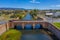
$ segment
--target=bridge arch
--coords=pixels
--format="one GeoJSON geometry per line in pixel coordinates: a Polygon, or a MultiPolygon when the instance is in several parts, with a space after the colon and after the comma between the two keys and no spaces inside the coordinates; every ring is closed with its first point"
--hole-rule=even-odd
{"type": "Polygon", "coordinates": [[[32,30],[33,28],[34,27],[30,24],[26,24],[24,27],[25,30],[32,30]]]}
{"type": "MultiPolygon", "coordinates": [[[[48,25],[47,25],[47,22],[41,22],[41,21],[12,21],[12,22],[10,22],[10,26],[11,28],[16,28],[16,25],[20,25],[21,28],[23,29],[25,29],[25,26],[26,24],[30,24],[32,29],[33,28],[33,29],[42,29],[42,28],[47,28],[48,25]],[[39,25],[39,27],[37,27],[39,25]],[[36,25],[37,25],[37,26],[36,25]]],[[[27,28],[27,27],[26,28],[27,28]]]]}
{"type": "Polygon", "coordinates": [[[35,24],[35,29],[42,29],[44,27],[40,24],[35,24]]]}
{"type": "Polygon", "coordinates": [[[15,24],[14,29],[21,30],[22,30],[22,25],[16,25],[15,24]]]}

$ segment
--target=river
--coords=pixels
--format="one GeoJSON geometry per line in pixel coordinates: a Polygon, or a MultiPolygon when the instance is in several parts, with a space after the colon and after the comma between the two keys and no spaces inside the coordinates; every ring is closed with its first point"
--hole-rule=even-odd
{"type": "MultiPolygon", "coordinates": [[[[41,31],[39,31],[40,29],[36,31],[36,30],[34,30],[35,31],[35,33],[33,31],[32,28],[31,28],[32,26],[28,24],[25,26],[27,28],[23,31],[22,37],[21,40],[51,40],[51,39],[49,35],[46,34],[41,32],[41,31]],[[25,30],[27,30],[25,31],[25,30]],[[39,31],[39,32],[38,31],[39,31]]],[[[23,20],[32,20],[32,16],[29,13],[23,18],[23,20]]],[[[42,27],[40,26],[37,23],[36,28],[42,27]]],[[[18,27],[19,30],[19,27],[18,27]]]]}
{"type": "Polygon", "coordinates": [[[45,33],[38,30],[36,31],[35,29],[34,31],[32,30],[27,31],[27,29],[23,34],[21,40],[51,40],[50,36],[46,34],[45,33]]]}

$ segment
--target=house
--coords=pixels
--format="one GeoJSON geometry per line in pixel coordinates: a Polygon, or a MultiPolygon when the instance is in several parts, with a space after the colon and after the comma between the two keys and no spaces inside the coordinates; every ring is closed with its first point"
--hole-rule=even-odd
{"type": "Polygon", "coordinates": [[[47,13],[44,15],[49,16],[53,16],[53,13],[47,13]]]}
{"type": "Polygon", "coordinates": [[[51,12],[47,12],[46,11],[45,16],[50,17],[51,17],[55,14],[51,12]]]}

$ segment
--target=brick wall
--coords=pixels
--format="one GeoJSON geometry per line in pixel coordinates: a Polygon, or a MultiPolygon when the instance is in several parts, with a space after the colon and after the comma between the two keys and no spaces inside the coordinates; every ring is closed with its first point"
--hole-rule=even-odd
{"type": "Polygon", "coordinates": [[[48,24],[48,29],[57,36],[58,39],[60,39],[60,29],[58,29],[53,25],[49,23],[48,24]]]}
{"type": "Polygon", "coordinates": [[[2,34],[8,30],[9,30],[9,23],[3,23],[5,24],[0,24],[0,36],[2,34]]]}

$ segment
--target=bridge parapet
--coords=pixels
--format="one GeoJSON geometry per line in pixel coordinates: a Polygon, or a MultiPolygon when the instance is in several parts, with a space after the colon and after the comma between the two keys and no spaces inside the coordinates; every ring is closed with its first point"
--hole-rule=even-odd
{"type": "Polygon", "coordinates": [[[47,28],[48,24],[47,26],[47,22],[41,21],[13,21],[9,23],[11,24],[10,27],[14,28],[15,25],[22,25],[23,30],[25,28],[23,27],[27,24],[31,24],[33,27],[33,29],[35,25],[38,24],[39,24],[43,26],[43,28],[47,28]]]}
{"type": "Polygon", "coordinates": [[[50,30],[55,36],[56,34],[56,37],[60,40],[60,29],[56,28],[55,26],[50,23],[48,23],[49,27],[48,25],[48,30],[50,30]]]}

